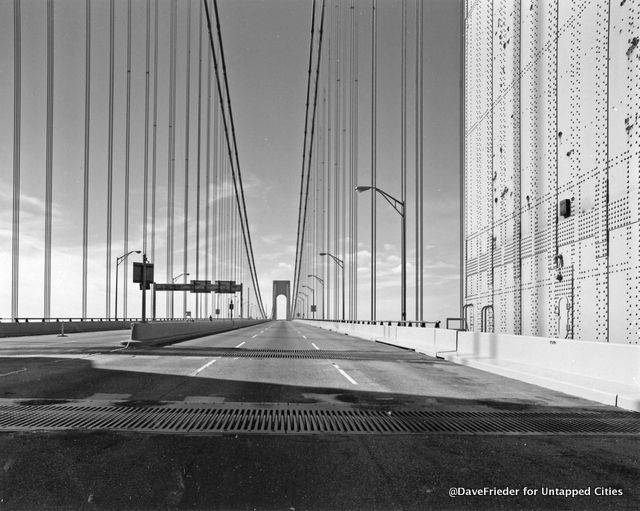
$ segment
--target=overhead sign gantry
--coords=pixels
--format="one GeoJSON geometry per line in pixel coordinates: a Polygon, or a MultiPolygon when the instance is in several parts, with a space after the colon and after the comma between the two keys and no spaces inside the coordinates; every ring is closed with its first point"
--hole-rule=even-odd
{"type": "MultiPolygon", "coordinates": [[[[218,280],[212,282],[209,280],[192,280],[188,283],[153,283],[154,301],[154,319],[156,315],[155,313],[156,295],[156,291],[187,291],[191,293],[208,293],[231,294],[240,293],[240,317],[243,317],[243,283],[238,284],[234,281],[218,280]]],[[[228,307],[232,316],[234,307],[233,302],[231,302],[228,307]]],[[[220,313],[216,308],[216,316],[220,313]]]]}

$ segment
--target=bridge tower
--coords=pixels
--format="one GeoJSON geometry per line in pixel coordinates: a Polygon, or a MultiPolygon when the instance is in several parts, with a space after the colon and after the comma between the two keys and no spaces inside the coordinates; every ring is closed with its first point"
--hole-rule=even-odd
{"type": "Polygon", "coordinates": [[[286,280],[273,280],[273,297],[272,304],[273,302],[272,313],[272,319],[276,320],[278,316],[277,311],[277,300],[278,296],[283,295],[286,297],[286,320],[289,321],[291,320],[290,313],[290,281],[286,280]]]}

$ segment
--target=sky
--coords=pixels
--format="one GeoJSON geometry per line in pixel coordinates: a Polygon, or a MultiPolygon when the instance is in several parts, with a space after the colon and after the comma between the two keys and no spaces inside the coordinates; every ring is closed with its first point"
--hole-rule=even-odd
{"type": "MultiPolygon", "coordinates": [[[[267,312],[271,310],[271,281],[293,279],[298,202],[302,153],[311,6],[311,0],[222,0],[219,4],[229,83],[249,220],[262,296],[267,312]]],[[[423,1],[425,13],[424,145],[425,179],[425,319],[442,319],[459,314],[459,138],[459,3],[453,0],[423,1]]],[[[81,225],[84,124],[84,1],[55,0],[52,294],[52,315],[79,316],[81,289],[81,225]]],[[[46,9],[41,2],[22,2],[22,85],[20,263],[19,316],[42,316],[45,111],[46,107],[46,9]]],[[[108,2],[92,2],[91,137],[91,161],[88,316],[104,315],[104,226],[107,119],[108,45],[108,2]]],[[[378,152],[379,185],[392,193],[398,190],[400,0],[378,0],[379,13],[378,152]]],[[[13,148],[13,2],[1,2],[0,7],[0,163],[1,175],[0,206],[5,213],[0,220],[0,317],[10,317],[11,277],[11,220],[13,148]]],[[[133,2],[133,25],[131,130],[133,135],[130,151],[131,191],[130,219],[141,217],[142,161],[140,135],[144,128],[144,50],[144,2],[133,2]]],[[[378,318],[393,319],[399,317],[399,244],[397,216],[378,210],[378,318]]],[[[360,89],[361,127],[359,149],[363,179],[370,164],[366,116],[370,85],[367,78],[370,2],[359,0],[361,67],[360,89]]],[[[115,81],[114,188],[123,187],[125,72],[117,71],[115,81]]],[[[363,233],[360,246],[359,315],[364,320],[368,314],[367,203],[363,200],[359,230],[363,233]]],[[[116,2],[116,70],[125,69],[126,2],[116,2]]],[[[158,197],[166,195],[167,128],[158,123],[158,197]]],[[[168,95],[168,37],[160,40],[159,96],[168,95]]],[[[178,104],[185,95],[186,44],[181,35],[177,49],[178,104]]],[[[114,210],[113,258],[122,251],[122,205],[114,210]]],[[[184,108],[178,107],[177,155],[184,154],[184,108]]],[[[139,312],[139,291],[128,285],[129,316],[139,312]]],[[[139,248],[134,240],[141,238],[140,221],[129,222],[130,249],[139,248]]],[[[192,36],[192,93],[197,69],[197,38],[192,36]]],[[[160,24],[168,20],[168,2],[160,2],[160,24]]],[[[415,246],[411,240],[408,247],[410,282],[415,246]]],[[[162,267],[164,247],[159,242],[156,265],[162,267]]],[[[192,4],[193,28],[197,27],[198,2],[192,4]]],[[[166,101],[160,100],[159,118],[166,114],[166,101]]],[[[166,216],[166,206],[159,205],[158,218],[166,216]]],[[[182,3],[177,22],[186,19],[182,3]]],[[[182,240],[178,216],[176,238],[182,240]]],[[[195,134],[195,114],[189,124],[195,134]]],[[[411,13],[415,2],[408,1],[411,13]]]]}

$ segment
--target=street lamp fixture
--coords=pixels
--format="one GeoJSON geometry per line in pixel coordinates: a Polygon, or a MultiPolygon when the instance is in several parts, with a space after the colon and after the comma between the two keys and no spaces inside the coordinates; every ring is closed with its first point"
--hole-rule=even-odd
{"type": "Polygon", "coordinates": [[[401,318],[403,322],[406,321],[406,205],[404,201],[397,199],[386,192],[376,187],[368,186],[356,186],[355,189],[359,193],[371,190],[380,194],[394,209],[401,217],[401,248],[402,252],[401,275],[401,318]]]}
{"type": "Polygon", "coordinates": [[[182,276],[188,276],[191,274],[187,273],[182,273],[172,278],[172,282],[174,282],[174,284],[176,280],[182,276]]]}
{"type": "Polygon", "coordinates": [[[327,256],[331,257],[342,270],[342,321],[346,320],[345,319],[345,288],[344,261],[332,254],[324,252],[318,254],[321,256],[327,256]]]}
{"type": "MultiPolygon", "coordinates": [[[[119,266],[130,254],[135,253],[139,254],[142,252],[139,250],[132,250],[123,255],[116,257],[116,272],[115,295],[115,319],[117,322],[118,316],[118,284],[119,266]]],[[[126,287],[126,282],[125,285],[126,287]]]]}

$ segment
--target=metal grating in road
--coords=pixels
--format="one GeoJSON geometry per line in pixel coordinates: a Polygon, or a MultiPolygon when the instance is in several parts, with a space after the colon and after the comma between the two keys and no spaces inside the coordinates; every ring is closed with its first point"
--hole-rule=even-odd
{"type": "Polygon", "coordinates": [[[404,358],[403,352],[379,352],[357,351],[331,350],[294,350],[272,349],[238,349],[228,356],[248,358],[269,358],[292,359],[332,359],[355,360],[371,360],[391,357],[395,359],[399,357],[404,358]]]}
{"type": "MultiPolygon", "coordinates": [[[[331,350],[302,350],[268,349],[224,348],[192,348],[166,348],[156,349],[136,348],[135,354],[156,354],[165,356],[177,352],[183,356],[231,357],[237,358],[274,359],[318,359],[341,360],[382,360],[423,361],[430,360],[436,363],[443,363],[411,351],[401,350],[379,351],[331,350]]],[[[121,352],[126,355],[132,352],[121,352]]]]}
{"type": "Polygon", "coordinates": [[[640,415],[626,412],[535,412],[453,411],[406,409],[399,410],[365,409],[295,405],[204,404],[200,405],[177,403],[145,406],[128,403],[117,404],[92,402],[53,404],[14,404],[0,405],[0,431],[100,430],[179,434],[345,434],[351,435],[372,434],[384,435],[403,434],[507,434],[528,435],[551,434],[586,435],[640,435],[640,415]]]}

